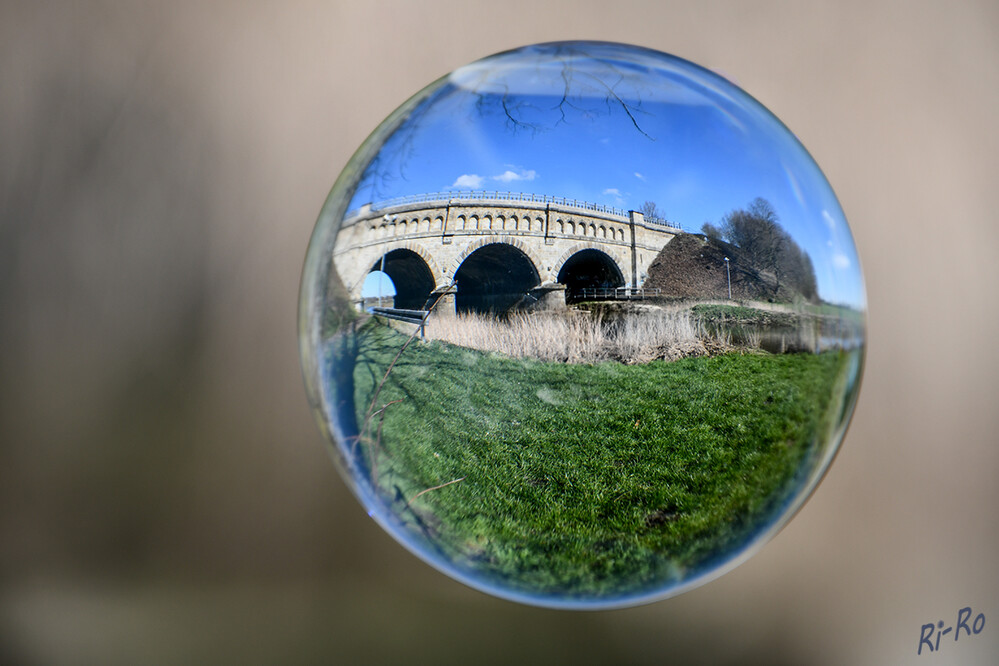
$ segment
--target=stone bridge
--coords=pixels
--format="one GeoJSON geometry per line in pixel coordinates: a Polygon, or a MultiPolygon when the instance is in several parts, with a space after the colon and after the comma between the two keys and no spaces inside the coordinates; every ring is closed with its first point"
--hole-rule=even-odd
{"type": "Polygon", "coordinates": [[[366,206],[347,215],[336,240],[333,260],[339,274],[353,299],[360,300],[363,281],[370,271],[384,270],[396,287],[395,307],[421,309],[434,297],[445,297],[438,308],[453,308],[459,311],[500,312],[519,307],[558,307],[572,301],[580,289],[598,287],[640,287],[651,262],[680,229],[644,219],[641,212],[618,210],[566,199],[526,194],[460,192],[441,195],[426,195],[366,206]]]}

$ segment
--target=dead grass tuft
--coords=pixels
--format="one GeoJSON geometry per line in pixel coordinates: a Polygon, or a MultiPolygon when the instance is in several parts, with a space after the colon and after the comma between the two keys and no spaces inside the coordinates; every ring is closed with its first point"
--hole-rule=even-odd
{"type": "Polygon", "coordinates": [[[491,351],[518,358],[528,357],[544,361],[579,363],[593,363],[611,360],[632,364],[645,363],[658,359],[671,360],[693,356],[710,355],[730,346],[723,341],[708,337],[694,322],[688,310],[658,308],[645,312],[628,314],[610,321],[588,312],[544,313],[515,313],[502,319],[485,315],[465,314],[432,318],[427,322],[426,337],[480,350],[491,351]]]}

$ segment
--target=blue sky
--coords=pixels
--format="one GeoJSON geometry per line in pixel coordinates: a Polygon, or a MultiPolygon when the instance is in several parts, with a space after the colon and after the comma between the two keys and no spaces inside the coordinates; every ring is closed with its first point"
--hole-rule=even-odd
{"type": "Polygon", "coordinates": [[[600,43],[570,43],[537,46],[501,54],[455,71],[417,105],[364,174],[349,208],[402,195],[461,189],[511,191],[569,197],[624,209],[640,209],[645,201],[654,201],[672,224],[697,232],[706,221],[718,225],[729,211],[747,207],[756,196],[766,198],[777,212],[781,224],[814,260],[820,296],[829,301],[865,307],[859,262],[846,221],[833,192],[812,159],[787,129],[757,102],[719,76],[684,61],[650,51],[600,43]]]}
{"type": "Polygon", "coordinates": [[[366,277],[362,286],[362,298],[385,297],[393,296],[396,294],[394,285],[390,278],[384,273],[376,270],[369,273],[366,277]]]}

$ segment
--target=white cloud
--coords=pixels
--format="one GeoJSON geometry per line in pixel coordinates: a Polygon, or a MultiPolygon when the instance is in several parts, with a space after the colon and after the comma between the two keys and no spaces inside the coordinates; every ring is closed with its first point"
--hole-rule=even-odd
{"type": "Polygon", "coordinates": [[[618,188],[608,188],[602,191],[604,195],[613,197],[615,205],[622,206],[625,201],[621,192],[618,188]]]}
{"type": "Polygon", "coordinates": [[[849,258],[845,255],[841,253],[837,253],[832,256],[832,261],[833,265],[836,269],[843,270],[847,269],[851,266],[851,262],[849,258]]]}
{"type": "Polygon", "coordinates": [[[481,187],[484,181],[484,177],[474,174],[463,174],[457,178],[451,187],[466,188],[476,189],[481,187]]]}
{"type": "Polygon", "coordinates": [[[823,209],[822,212],[822,216],[826,224],[831,230],[835,230],[836,226],[837,226],[836,221],[831,214],[827,210],[823,209]]]}
{"type": "Polygon", "coordinates": [[[517,172],[508,169],[504,173],[492,177],[492,179],[507,183],[514,181],[530,181],[535,179],[537,173],[533,170],[521,170],[517,172]]]}
{"type": "Polygon", "coordinates": [[[640,172],[636,172],[634,173],[635,177],[644,182],[648,181],[647,180],[645,176],[641,173],[640,172]]]}

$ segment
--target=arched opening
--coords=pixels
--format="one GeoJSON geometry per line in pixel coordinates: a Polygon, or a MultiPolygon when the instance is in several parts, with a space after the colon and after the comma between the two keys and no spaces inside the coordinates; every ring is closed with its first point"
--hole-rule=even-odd
{"type": "Polygon", "coordinates": [[[529,257],[516,247],[503,243],[493,243],[475,250],[464,260],[455,274],[457,289],[455,304],[457,312],[500,313],[508,311],[528,300],[528,292],[541,283],[538,271],[529,257]]]}
{"type": "Polygon", "coordinates": [[[382,271],[390,278],[395,290],[393,307],[407,309],[423,309],[435,287],[435,281],[431,271],[422,257],[408,249],[397,249],[389,252],[373,264],[369,272],[382,271]]]}
{"type": "Polygon", "coordinates": [[[365,309],[372,307],[393,307],[396,293],[395,285],[387,274],[377,269],[368,273],[363,282],[361,294],[364,302],[365,309]]]}
{"type": "Polygon", "coordinates": [[[611,289],[625,285],[625,280],[619,268],[613,259],[604,252],[594,249],[585,249],[574,254],[562,265],[556,281],[566,286],[566,299],[567,303],[577,302],[589,297],[583,290],[604,289],[611,289]]]}

